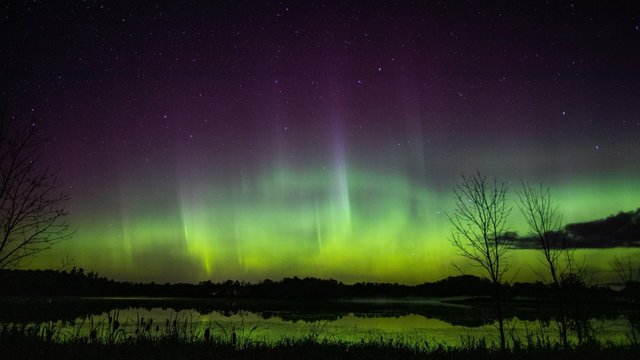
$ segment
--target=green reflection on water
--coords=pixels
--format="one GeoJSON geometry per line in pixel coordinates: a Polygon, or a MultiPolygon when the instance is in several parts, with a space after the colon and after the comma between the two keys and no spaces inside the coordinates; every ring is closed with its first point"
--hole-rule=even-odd
{"type": "MultiPolygon", "coordinates": [[[[395,316],[382,316],[373,313],[340,315],[334,320],[307,321],[303,320],[282,320],[292,313],[275,312],[268,316],[246,311],[230,314],[215,311],[204,314],[194,310],[176,312],[171,309],[155,308],[151,309],[137,308],[130,308],[85,318],[79,318],[72,324],[61,322],[55,323],[60,329],[58,340],[63,341],[71,339],[78,334],[86,337],[92,329],[98,330],[98,338],[105,337],[112,329],[112,322],[117,318],[123,337],[136,335],[136,329],[141,330],[140,323],[153,319],[149,332],[152,338],[161,336],[174,327],[182,329],[194,340],[202,339],[205,329],[210,328],[211,337],[230,342],[233,332],[239,344],[254,342],[273,344],[285,339],[315,339],[321,341],[333,341],[357,343],[363,341],[392,341],[414,346],[437,345],[460,346],[470,339],[485,339],[489,345],[497,342],[496,324],[490,324],[474,327],[454,325],[438,319],[434,319],[415,314],[395,316]]],[[[514,318],[507,322],[511,341],[518,341],[526,345],[528,340],[547,339],[553,344],[558,342],[557,329],[553,321],[544,324],[539,321],[522,320],[514,318]]],[[[628,344],[631,331],[629,323],[623,315],[613,319],[589,319],[588,324],[599,341],[620,344],[628,344]]],[[[578,343],[578,339],[574,335],[570,340],[574,343],[578,343]]]]}

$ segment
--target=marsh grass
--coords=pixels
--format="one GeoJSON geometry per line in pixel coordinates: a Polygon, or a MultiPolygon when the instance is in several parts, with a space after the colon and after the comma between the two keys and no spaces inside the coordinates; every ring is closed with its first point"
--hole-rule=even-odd
{"type": "Polygon", "coordinates": [[[71,327],[49,322],[34,324],[5,324],[0,327],[0,351],[13,359],[55,358],[70,359],[185,359],[217,358],[242,359],[258,358],[271,359],[299,358],[308,359],[415,359],[419,358],[446,359],[581,359],[617,358],[616,360],[635,359],[640,348],[636,343],[623,344],[601,343],[594,339],[575,344],[568,350],[534,330],[526,332],[524,338],[518,337],[514,331],[510,333],[510,348],[505,351],[499,351],[499,344],[484,337],[476,338],[466,335],[461,336],[460,346],[449,346],[443,343],[431,342],[406,336],[390,336],[382,335],[358,341],[344,341],[331,336],[326,330],[326,324],[315,324],[299,337],[281,339],[269,342],[256,336],[258,325],[247,326],[243,318],[240,322],[227,324],[210,322],[204,326],[191,314],[172,313],[170,318],[159,324],[152,319],[138,316],[134,319],[121,320],[119,312],[113,311],[106,318],[96,322],[91,318],[73,323],[71,327]]]}

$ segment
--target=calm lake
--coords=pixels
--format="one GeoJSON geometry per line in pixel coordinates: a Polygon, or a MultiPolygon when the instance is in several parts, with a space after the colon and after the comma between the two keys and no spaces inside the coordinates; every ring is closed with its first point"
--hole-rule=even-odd
{"type": "MultiPolygon", "coordinates": [[[[56,338],[62,341],[81,335],[85,336],[94,329],[103,336],[112,330],[113,323],[117,318],[120,337],[133,336],[138,331],[145,331],[151,336],[158,336],[174,328],[194,338],[201,338],[207,328],[212,336],[229,340],[234,332],[239,344],[247,341],[272,343],[284,339],[298,339],[312,337],[319,340],[358,342],[363,341],[392,340],[410,344],[443,344],[453,346],[461,345],[470,338],[495,343],[497,339],[497,330],[491,308],[466,305],[439,299],[409,299],[397,300],[375,299],[342,300],[329,303],[276,301],[268,302],[255,300],[241,301],[128,298],[65,298],[31,301],[17,300],[14,310],[4,311],[0,320],[5,323],[26,322],[31,323],[44,322],[57,328],[56,338]],[[25,316],[20,319],[10,317],[21,313],[25,316]]],[[[582,312],[581,318],[572,320],[572,325],[602,341],[609,341],[619,344],[627,344],[640,329],[632,327],[634,316],[626,311],[582,312]]],[[[522,306],[507,312],[509,338],[526,344],[529,339],[547,338],[554,344],[558,340],[556,323],[551,316],[544,315],[546,310],[533,306],[522,306]]],[[[571,337],[576,344],[578,340],[575,331],[571,337]]]]}

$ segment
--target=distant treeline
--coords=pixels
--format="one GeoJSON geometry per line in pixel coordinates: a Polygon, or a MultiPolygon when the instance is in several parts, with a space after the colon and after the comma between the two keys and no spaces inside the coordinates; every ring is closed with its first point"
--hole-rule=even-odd
{"type": "MultiPolygon", "coordinates": [[[[358,283],[350,285],[336,281],[313,278],[287,278],[277,281],[267,279],[256,284],[229,280],[217,283],[207,281],[196,284],[174,284],[138,283],[117,281],[100,276],[96,273],[74,268],[70,271],[38,270],[0,270],[0,296],[95,296],[105,297],[128,296],[162,297],[223,298],[300,299],[374,298],[378,297],[393,298],[416,297],[449,297],[464,296],[477,297],[492,296],[492,284],[486,279],[469,275],[453,276],[435,282],[416,285],[406,285],[394,283],[358,283]]],[[[638,297],[638,287],[636,283],[629,283],[620,291],[598,286],[588,286],[583,283],[567,284],[573,296],[583,295],[593,300],[621,297],[638,297]]],[[[504,293],[507,298],[523,297],[544,299],[551,296],[551,288],[541,282],[525,283],[504,284],[504,293]]]]}

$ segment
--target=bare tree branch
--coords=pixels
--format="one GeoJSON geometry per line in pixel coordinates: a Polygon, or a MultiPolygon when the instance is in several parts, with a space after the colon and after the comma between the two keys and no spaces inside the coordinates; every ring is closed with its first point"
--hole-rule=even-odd
{"type": "Polygon", "coordinates": [[[637,257],[633,262],[631,256],[626,256],[626,261],[616,256],[612,264],[613,267],[620,281],[624,285],[633,282],[640,282],[640,261],[640,257],[637,257]]]}
{"type": "Polygon", "coordinates": [[[69,195],[58,182],[58,174],[47,168],[42,168],[39,163],[43,140],[38,139],[36,126],[20,126],[7,122],[3,111],[0,117],[0,268],[14,268],[19,266],[23,260],[50,248],[56,243],[70,238],[72,234],[63,205],[69,199],[69,195]]]}
{"type": "Polygon", "coordinates": [[[538,248],[542,253],[551,277],[551,281],[555,286],[559,286],[561,277],[568,269],[568,264],[560,264],[570,251],[567,247],[567,235],[562,229],[562,218],[557,211],[557,206],[553,203],[549,189],[541,184],[536,188],[529,185],[523,182],[521,190],[517,192],[518,198],[518,206],[525,219],[531,234],[537,241],[538,248]]]}
{"type": "Polygon", "coordinates": [[[484,269],[495,284],[501,282],[505,273],[509,270],[509,266],[505,261],[505,257],[515,237],[513,233],[507,232],[506,221],[512,209],[508,204],[506,198],[507,189],[503,184],[499,184],[495,181],[491,185],[479,172],[471,177],[462,176],[463,180],[461,184],[456,186],[453,190],[456,202],[456,207],[452,215],[447,214],[449,221],[453,228],[452,233],[452,243],[458,250],[459,254],[471,261],[472,265],[478,266],[484,269]]]}
{"type": "MultiPolygon", "coordinates": [[[[549,188],[541,184],[537,187],[533,187],[522,181],[521,189],[517,192],[519,208],[525,219],[531,234],[537,243],[537,247],[543,255],[545,265],[556,295],[556,305],[559,311],[557,323],[560,337],[565,349],[569,348],[568,337],[568,324],[565,307],[566,297],[562,287],[574,279],[583,279],[584,275],[575,265],[573,251],[567,247],[567,235],[563,228],[562,217],[558,214],[557,207],[552,200],[549,188]]],[[[540,272],[539,276],[544,280],[545,276],[540,272]]]]}
{"type": "Polygon", "coordinates": [[[456,207],[452,214],[446,214],[453,229],[451,242],[457,249],[459,255],[469,260],[472,265],[482,268],[487,274],[494,285],[496,308],[502,349],[506,348],[501,302],[500,288],[505,274],[510,268],[506,260],[507,255],[515,238],[515,233],[508,232],[506,224],[512,209],[506,198],[507,188],[503,183],[499,184],[494,180],[492,184],[478,172],[470,177],[462,175],[462,183],[456,186],[453,191],[456,202],[456,207]]]}

